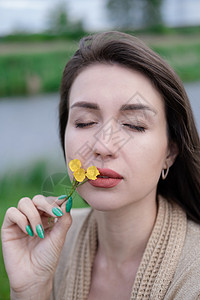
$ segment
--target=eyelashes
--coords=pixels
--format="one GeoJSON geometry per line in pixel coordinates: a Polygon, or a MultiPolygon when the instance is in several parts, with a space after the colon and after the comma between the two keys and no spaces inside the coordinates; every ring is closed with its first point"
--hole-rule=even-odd
{"type": "Polygon", "coordinates": [[[88,127],[92,125],[97,124],[97,122],[89,122],[87,123],[76,123],[75,126],[77,128],[81,128],[88,127]]]}
{"type": "Polygon", "coordinates": [[[141,132],[145,132],[146,128],[142,126],[139,126],[131,124],[125,124],[127,123],[121,125],[126,126],[133,130],[135,130],[141,132]]]}
{"type": "MultiPolygon", "coordinates": [[[[122,125],[129,128],[134,131],[143,132],[147,131],[145,130],[147,129],[143,126],[141,126],[125,123],[122,124],[122,125]]],[[[78,128],[85,128],[90,127],[95,124],[97,124],[97,122],[88,122],[86,123],[75,123],[75,127],[78,128]]]]}

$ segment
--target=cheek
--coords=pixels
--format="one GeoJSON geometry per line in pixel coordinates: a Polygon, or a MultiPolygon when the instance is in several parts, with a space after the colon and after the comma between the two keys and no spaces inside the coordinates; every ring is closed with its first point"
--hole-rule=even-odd
{"type": "Polygon", "coordinates": [[[155,171],[159,173],[162,168],[163,163],[165,160],[167,153],[168,146],[168,142],[166,134],[159,135],[155,134],[155,135],[150,134],[148,135],[141,136],[136,137],[136,136],[132,139],[125,146],[123,150],[126,155],[128,161],[127,162],[130,166],[131,164],[134,171],[134,169],[147,171],[149,168],[153,173],[155,169],[155,171]]]}
{"type": "Polygon", "coordinates": [[[65,149],[66,157],[67,161],[69,161],[76,158],[81,160],[80,161],[83,163],[83,157],[86,155],[90,155],[92,147],[91,144],[91,135],[89,135],[87,136],[85,132],[74,129],[75,128],[68,128],[66,129],[65,136],[65,149]]]}

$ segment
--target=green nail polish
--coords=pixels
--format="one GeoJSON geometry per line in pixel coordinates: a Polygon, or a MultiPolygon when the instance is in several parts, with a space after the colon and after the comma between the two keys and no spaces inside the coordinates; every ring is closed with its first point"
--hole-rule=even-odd
{"type": "Polygon", "coordinates": [[[66,212],[69,213],[72,207],[72,197],[70,196],[67,201],[66,206],[66,212]]]}
{"type": "Polygon", "coordinates": [[[32,230],[30,226],[28,225],[27,224],[26,229],[27,232],[32,238],[33,236],[34,235],[32,230]]]}
{"type": "Polygon", "coordinates": [[[58,200],[63,200],[61,199],[67,198],[67,195],[62,195],[58,197],[58,200]]]}
{"type": "Polygon", "coordinates": [[[39,223],[36,227],[36,230],[38,235],[42,240],[44,237],[44,231],[41,225],[39,223]]]}
{"type": "Polygon", "coordinates": [[[57,216],[62,216],[63,214],[63,213],[59,208],[55,207],[53,207],[52,212],[57,216]]]}

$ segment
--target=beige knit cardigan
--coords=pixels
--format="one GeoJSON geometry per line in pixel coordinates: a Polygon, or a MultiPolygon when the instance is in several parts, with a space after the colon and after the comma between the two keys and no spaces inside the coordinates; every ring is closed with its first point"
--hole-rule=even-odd
{"type": "MultiPolygon", "coordinates": [[[[138,269],[130,297],[131,300],[147,299],[158,300],[156,299],[175,300],[193,300],[200,299],[200,226],[193,222],[187,220],[186,216],[182,209],[175,204],[170,203],[161,197],[159,197],[157,218],[152,232],[148,242],[138,269]]],[[[59,262],[54,279],[53,289],[50,300],[87,300],[90,287],[93,262],[96,253],[98,236],[96,221],[92,209],[72,210],[73,224],[68,233],[66,240],[59,262]]]]}

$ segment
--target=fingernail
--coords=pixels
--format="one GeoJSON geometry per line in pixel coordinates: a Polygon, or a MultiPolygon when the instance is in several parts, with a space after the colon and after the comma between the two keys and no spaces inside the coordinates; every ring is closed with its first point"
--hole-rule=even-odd
{"type": "Polygon", "coordinates": [[[58,197],[58,200],[63,200],[61,199],[67,198],[67,195],[62,195],[58,197]]]}
{"type": "Polygon", "coordinates": [[[32,230],[30,226],[28,225],[27,224],[26,229],[27,232],[32,238],[33,236],[34,235],[32,230]]]}
{"type": "Polygon", "coordinates": [[[63,214],[63,213],[59,208],[55,207],[53,207],[52,212],[57,216],[62,216],[63,214]]]}
{"type": "Polygon", "coordinates": [[[72,207],[72,197],[70,196],[67,201],[66,206],[66,212],[69,213],[72,207]]]}
{"type": "Polygon", "coordinates": [[[36,227],[36,230],[38,235],[42,240],[44,237],[44,231],[41,225],[39,223],[36,227]]]}

